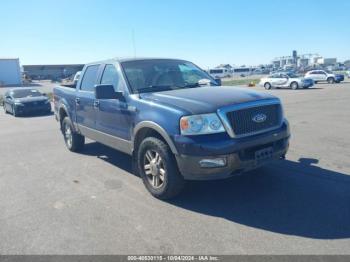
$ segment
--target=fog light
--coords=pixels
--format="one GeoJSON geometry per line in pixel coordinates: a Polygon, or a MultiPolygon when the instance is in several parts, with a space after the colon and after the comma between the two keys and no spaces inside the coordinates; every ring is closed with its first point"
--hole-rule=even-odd
{"type": "Polygon", "coordinates": [[[226,166],[227,163],[226,158],[217,158],[213,159],[203,159],[199,161],[200,166],[203,168],[211,168],[222,167],[226,166]]]}

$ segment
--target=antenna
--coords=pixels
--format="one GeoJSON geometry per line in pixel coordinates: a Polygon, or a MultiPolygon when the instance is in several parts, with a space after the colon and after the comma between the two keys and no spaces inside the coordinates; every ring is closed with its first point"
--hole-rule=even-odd
{"type": "Polygon", "coordinates": [[[134,58],[136,58],[136,51],[135,36],[135,32],[133,28],[132,31],[132,42],[133,48],[134,58]]]}

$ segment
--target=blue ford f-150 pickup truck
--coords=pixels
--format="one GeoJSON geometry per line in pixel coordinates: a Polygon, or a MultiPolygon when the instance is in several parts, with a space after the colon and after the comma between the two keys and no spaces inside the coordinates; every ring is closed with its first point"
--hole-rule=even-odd
{"type": "Polygon", "coordinates": [[[195,65],[188,61],[171,59],[120,59],[99,62],[86,65],[75,88],[59,86],[54,89],[54,105],[56,118],[59,122],[66,145],[70,151],[78,151],[83,148],[86,137],[131,155],[137,171],[151,194],[159,199],[167,199],[173,197],[179,193],[187,180],[205,180],[226,178],[259,167],[270,160],[284,158],[288,150],[290,134],[289,125],[283,114],[282,106],[279,99],[269,94],[236,87],[220,86],[212,77],[195,65]]]}

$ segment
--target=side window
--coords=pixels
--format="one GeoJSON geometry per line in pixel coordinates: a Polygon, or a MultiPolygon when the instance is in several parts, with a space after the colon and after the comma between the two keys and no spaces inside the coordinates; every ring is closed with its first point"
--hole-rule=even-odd
{"type": "Polygon", "coordinates": [[[81,87],[80,89],[84,91],[94,91],[94,87],[96,83],[97,79],[98,69],[99,69],[99,65],[93,65],[88,67],[87,68],[83,76],[81,87]]]}
{"type": "Polygon", "coordinates": [[[106,65],[106,66],[103,73],[101,81],[101,84],[109,85],[113,85],[116,92],[117,91],[122,91],[120,87],[120,78],[119,74],[116,69],[114,65],[106,65]]]}

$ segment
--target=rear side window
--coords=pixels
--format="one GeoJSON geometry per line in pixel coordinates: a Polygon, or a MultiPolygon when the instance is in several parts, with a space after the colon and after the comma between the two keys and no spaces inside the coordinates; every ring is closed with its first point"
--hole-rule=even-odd
{"type": "Polygon", "coordinates": [[[93,66],[88,66],[84,73],[81,85],[81,90],[86,91],[94,91],[94,86],[96,85],[97,77],[98,73],[99,65],[91,65],[93,66]]]}
{"type": "Polygon", "coordinates": [[[122,91],[120,85],[120,79],[119,74],[114,65],[106,65],[106,66],[103,73],[101,81],[101,84],[106,85],[113,85],[115,91],[122,91]]]}

